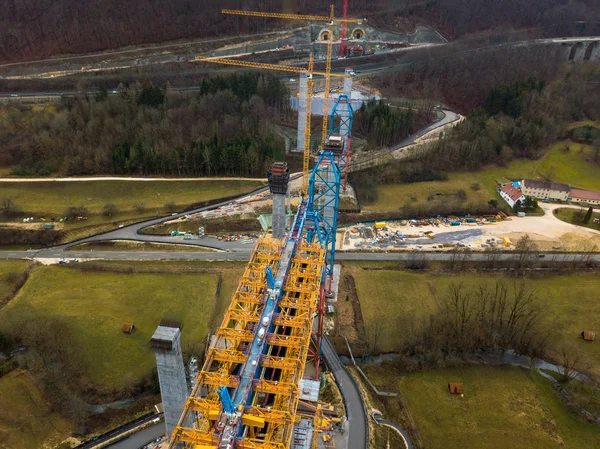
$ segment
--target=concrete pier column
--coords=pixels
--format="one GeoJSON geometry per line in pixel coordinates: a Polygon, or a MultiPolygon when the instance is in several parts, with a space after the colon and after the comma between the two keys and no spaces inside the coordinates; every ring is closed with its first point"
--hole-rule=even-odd
{"type": "Polygon", "coordinates": [[[182,414],[185,403],[189,395],[184,367],[180,341],[181,333],[180,328],[161,325],[156,329],[150,343],[155,352],[158,375],[164,412],[164,417],[167,436],[170,438],[182,414]]]}
{"type": "Polygon", "coordinates": [[[287,219],[285,203],[285,195],[277,194],[273,194],[272,221],[272,231],[273,237],[278,238],[282,238],[285,234],[287,225],[286,220],[287,219]]]}
{"type": "Polygon", "coordinates": [[[296,150],[299,152],[304,152],[304,135],[306,127],[306,111],[307,91],[307,87],[308,73],[301,73],[299,79],[298,111],[298,117],[297,140],[296,150]]]}
{"type": "Polygon", "coordinates": [[[289,227],[288,218],[285,205],[286,194],[288,189],[289,177],[289,169],[286,162],[277,162],[272,165],[268,175],[269,187],[272,194],[272,234],[274,238],[282,238],[286,233],[289,227]]]}

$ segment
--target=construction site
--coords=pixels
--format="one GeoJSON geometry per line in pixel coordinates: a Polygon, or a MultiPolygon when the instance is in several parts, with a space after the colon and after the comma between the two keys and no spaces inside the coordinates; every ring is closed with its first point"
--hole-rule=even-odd
{"type": "MultiPolygon", "coordinates": [[[[361,23],[359,19],[341,18],[335,18],[332,5],[330,16],[311,16],[223,10],[227,14],[307,20],[324,24],[319,39],[327,43],[325,72],[314,71],[312,53],[307,68],[246,62],[232,59],[196,57],[196,61],[289,72],[299,76],[297,149],[303,156],[300,196],[294,195],[295,215],[291,216],[290,174],[286,162],[275,162],[268,173],[269,195],[272,208],[269,230],[259,237],[221,324],[213,338],[192,390],[188,392],[180,342],[180,329],[175,325],[164,324],[158,327],[150,344],[155,349],[168,442],[163,443],[170,448],[222,449],[245,448],[284,449],[291,448],[366,447],[367,429],[364,411],[354,403],[347,403],[348,388],[354,388],[353,395],[359,397],[356,385],[345,386],[343,407],[327,404],[319,399],[321,390],[332,376],[338,385],[344,385],[340,375],[347,375],[323,334],[326,301],[336,295],[339,271],[334,269],[340,191],[346,191],[352,127],[352,68],[341,74],[331,74],[334,25],[342,27],[340,55],[344,55],[344,36],[346,24],[361,23]],[[322,97],[324,113],[320,144],[316,152],[311,151],[311,124],[314,76],[325,79],[322,97]],[[330,79],[333,75],[343,80],[343,91],[330,106],[330,79]]],[[[240,212],[242,206],[233,204],[222,208],[240,212]]],[[[354,34],[359,41],[364,33],[362,29],[354,34]]]]}

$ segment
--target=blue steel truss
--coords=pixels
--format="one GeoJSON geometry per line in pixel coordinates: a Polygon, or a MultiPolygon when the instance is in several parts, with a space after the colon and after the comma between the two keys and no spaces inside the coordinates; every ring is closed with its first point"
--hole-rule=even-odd
{"type": "Polygon", "coordinates": [[[353,117],[353,109],[350,100],[347,95],[342,94],[338,98],[331,112],[329,122],[329,135],[338,135],[343,138],[344,146],[344,150],[340,156],[338,162],[341,171],[343,172],[346,166],[347,157],[350,147],[353,117]]]}
{"type": "Polygon", "coordinates": [[[336,235],[341,173],[337,162],[332,152],[321,152],[311,174],[309,181],[308,204],[306,214],[306,233],[308,241],[318,240],[326,250],[326,254],[324,276],[331,276],[333,272],[333,267],[335,256],[336,235]]]}
{"type": "Polygon", "coordinates": [[[349,97],[343,94],[338,97],[338,99],[334,105],[330,115],[329,126],[329,135],[338,135],[350,137],[352,128],[353,114],[353,110],[349,97]]]}

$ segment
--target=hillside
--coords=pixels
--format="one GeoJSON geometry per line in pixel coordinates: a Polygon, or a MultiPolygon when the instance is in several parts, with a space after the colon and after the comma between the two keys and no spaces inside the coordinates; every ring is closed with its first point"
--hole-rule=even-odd
{"type": "MultiPolygon", "coordinates": [[[[118,2],[114,0],[31,0],[24,1],[7,0],[0,9],[0,62],[31,60],[61,54],[90,52],[148,43],[155,43],[178,39],[232,36],[268,30],[282,22],[231,17],[220,15],[221,8],[240,8],[256,10],[317,13],[326,14],[329,1],[317,0],[244,0],[201,1],[181,0],[133,0],[129,2],[118,2]]],[[[573,24],[577,20],[596,21],[600,13],[596,0],[573,0],[566,5],[563,0],[509,0],[501,2],[490,0],[432,0],[428,1],[402,0],[393,3],[386,0],[367,1],[363,0],[349,0],[349,8],[353,16],[367,16],[373,24],[394,30],[409,31],[418,23],[425,23],[435,27],[452,38],[489,29],[545,27],[542,33],[555,35],[598,34],[597,25],[573,24]]],[[[342,1],[336,3],[337,14],[341,14],[342,1]]]]}

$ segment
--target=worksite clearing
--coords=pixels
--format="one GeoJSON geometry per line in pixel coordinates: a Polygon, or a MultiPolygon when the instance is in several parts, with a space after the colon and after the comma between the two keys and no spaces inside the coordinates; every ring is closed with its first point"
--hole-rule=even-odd
{"type": "Polygon", "coordinates": [[[481,251],[494,247],[504,250],[514,250],[518,239],[528,234],[541,250],[570,251],[590,251],[600,246],[600,232],[564,222],[553,216],[552,211],[561,205],[542,204],[545,216],[509,217],[502,213],[497,215],[465,217],[440,217],[422,220],[411,219],[407,220],[387,221],[360,224],[339,229],[338,234],[338,249],[344,251],[368,250],[373,251],[414,250],[439,251],[450,250],[459,246],[481,251]]]}

